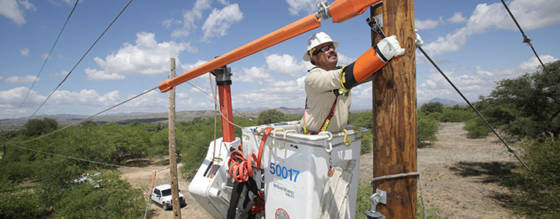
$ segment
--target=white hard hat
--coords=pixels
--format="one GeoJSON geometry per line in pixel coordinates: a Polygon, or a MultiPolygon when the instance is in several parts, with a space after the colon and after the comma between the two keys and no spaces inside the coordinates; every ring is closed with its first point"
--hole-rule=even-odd
{"type": "Polygon", "coordinates": [[[308,61],[310,61],[310,58],[309,51],[314,48],[320,45],[325,43],[332,42],[335,48],[338,46],[338,42],[332,40],[330,36],[323,32],[319,32],[314,34],[308,39],[306,52],[305,53],[303,57],[303,60],[308,61]]]}

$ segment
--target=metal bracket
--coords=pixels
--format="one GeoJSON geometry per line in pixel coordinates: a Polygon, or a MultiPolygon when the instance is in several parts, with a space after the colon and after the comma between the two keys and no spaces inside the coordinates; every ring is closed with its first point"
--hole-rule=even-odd
{"type": "Polygon", "coordinates": [[[366,21],[370,27],[372,31],[376,32],[377,34],[381,36],[382,39],[386,37],[385,33],[384,33],[382,28],[383,23],[383,19],[382,14],[380,14],[375,16],[367,18],[366,21]]]}
{"type": "Polygon", "coordinates": [[[231,77],[231,68],[226,66],[222,66],[222,67],[216,69],[210,72],[216,77],[216,81],[218,85],[230,85],[232,84],[231,77]]]}
{"type": "Polygon", "coordinates": [[[380,203],[382,204],[386,204],[387,199],[386,192],[382,190],[378,189],[376,189],[376,193],[372,194],[372,197],[371,195],[370,199],[372,203],[371,209],[365,211],[365,213],[369,219],[374,219],[372,218],[379,219],[385,219],[385,216],[381,214],[382,213],[376,211],[376,205],[380,203]]]}
{"type": "Polygon", "coordinates": [[[324,19],[327,19],[331,17],[329,12],[329,8],[328,3],[327,1],[321,1],[317,3],[317,6],[318,10],[316,14],[317,17],[320,17],[324,19]]]}

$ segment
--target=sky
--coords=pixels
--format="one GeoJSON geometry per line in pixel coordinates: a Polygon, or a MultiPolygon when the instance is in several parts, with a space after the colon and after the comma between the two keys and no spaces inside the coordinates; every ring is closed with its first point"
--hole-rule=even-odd
{"type": "MultiPolygon", "coordinates": [[[[77,66],[64,83],[41,108],[37,108],[63,79],[129,0],[84,0],[80,1],[52,53],[48,54],[75,2],[71,0],[0,0],[0,119],[29,117],[38,109],[37,115],[74,114],[89,116],[155,87],[169,76],[169,58],[177,58],[177,75],[317,11],[316,0],[248,0],[244,1],[210,0],[183,1],[175,0],[159,1],[135,0],[77,66]],[[40,66],[48,59],[42,71],[40,66]]],[[[460,1],[433,0],[415,2],[415,26],[424,41],[424,48],[472,102],[482,96],[487,96],[495,87],[497,81],[537,71],[539,64],[504,8],[500,1],[460,1]]],[[[333,23],[330,19],[322,21],[321,27],[230,64],[233,76],[232,99],[234,109],[256,109],[286,107],[303,109],[305,102],[304,79],[311,64],[302,60],[308,37],[322,30],[338,41],[339,65],[350,64],[370,47],[370,29],[365,21],[370,12],[341,23],[333,23]]],[[[510,8],[545,63],[557,60],[560,56],[560,12],[560,0],[506,0],[510,8]]],[[[445,99],[463,103],[462,99],[421,54],[416,52],[417,100],[419,106],[435,98],[445,99]]],[[[215,83],[206,73],[197,78],[177,86],[176,110],[214,110],[214,105],[210,83],[215,83]]],[[[168,112],[168,94],[155,90],[112,110],[106,114],[129,113],[168,112]]],[[[352,110],[372,109],[371,82],[353,88],[352,110]]]]}

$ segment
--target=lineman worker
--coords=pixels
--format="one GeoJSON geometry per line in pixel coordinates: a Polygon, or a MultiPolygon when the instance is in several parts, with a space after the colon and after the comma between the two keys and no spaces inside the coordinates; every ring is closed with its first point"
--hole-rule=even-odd
{"type": "Polygon", "coordinates": [[[306,134],[317,134],[322,131],[339,132],[347,126],[348,116],[351,102],[350,89],[362,83],[371,80],[373,74],[385,65],[390,60],[394,57],[403,55],[405,50],[399,45],[395,35],[383,39],[373,47],[369,49],[354,62],[346,66],[342,67],[337,66],[338,57],[336,50],[338,43],[332,40],[330,36],[323,32],[319,32],[312,35],[309,39],[307,45],[307,49],[303,57],[304,61],[310,61],[315,67],[309,70],[305,80],[306,101],[304,114],[302,120],[303,132],[306,134]]]}

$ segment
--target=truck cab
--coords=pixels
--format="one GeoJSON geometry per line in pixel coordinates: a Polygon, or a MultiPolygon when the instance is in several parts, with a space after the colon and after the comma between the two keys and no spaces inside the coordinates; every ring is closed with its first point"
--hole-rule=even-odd
{"type": "MultiPolygon", "coordinates": [[[[162,184],[164,185],[160,185],[153,188],[151,196],[151,200],[160,205],[166,210],[168,210],[172,209],[172,198],[171,185],[169,184],[162,184]]],[[[187,205],[183,194],[179,191],[179,202],[181,207],[183,207],[187,205]]]]}

